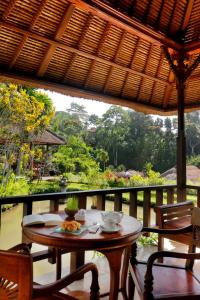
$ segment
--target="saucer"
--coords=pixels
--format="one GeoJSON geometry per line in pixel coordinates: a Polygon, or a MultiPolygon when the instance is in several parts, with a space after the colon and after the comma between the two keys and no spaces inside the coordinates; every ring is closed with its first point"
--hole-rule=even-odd
{"type": "Polygon", "coordinates": [[[101,228],[102,232],[109,233],[114,233],[119,231],[120,230],[120,226],[119,225],[113,226],[115,227],[110,227],[102,225],[101,224],[101,228]]]}

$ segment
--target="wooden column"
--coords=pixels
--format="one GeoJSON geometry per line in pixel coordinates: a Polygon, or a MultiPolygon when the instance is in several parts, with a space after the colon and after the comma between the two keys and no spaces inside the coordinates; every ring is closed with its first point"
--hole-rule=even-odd
{"type": "Polygon", "coordinates": [[[177,88],[178,120],[178,126],[177,147],[177,154],[176,158],[177,162],[177,202],[185,201],[186,199],[185,187],[186,183],[186,145],[185,132],[184,111],[185,89],[185,81],[182,77],[184,76],[180,75],[176,78],[177,82],[177,88]]]}
{"type": "Polygon", "coordinates": [[[185,188],[186,184],[186,144],[184,123],[185,89],[185,85],[186,81],[189,77],[195,68],[199,65],[200,61],[200,53],[198,56],[193,62],[193,63],[189,65],[189,58],[187,53],[183,49],[176,53],[170,54],[167,48],[164,45],[162,48],[166,58],[168,61],[171,70],[174,74],[176,82],[177,92],[177,99],[178,121],[178,126],[177,149],[177,202],[180,202],[186,200],[186,192],[185,188]]]}

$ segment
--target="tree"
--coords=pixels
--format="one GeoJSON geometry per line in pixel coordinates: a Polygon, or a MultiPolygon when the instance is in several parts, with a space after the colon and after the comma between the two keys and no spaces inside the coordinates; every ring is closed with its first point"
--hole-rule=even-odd
{"type": "Polygon", "coordinates": [[[74,136],[71,136],[69,139],[67,144],[59,147],[58,152],[54,153],[53,164],[54,162],[62,173],[67,172],[73,172],[75,173],[84,172],[86,175],[89,174],[92,169],[98,171],[99,167],[92,155],[93,151],[91,147],[88,147],[82,139],[82,138],[74,136]]]}
{"type": "Polygon", "coordinates": [[[0,84],[0,112],[1,116],[0,121],[0,135],[5,144],[4,150],[5,156],[4,172],[17,161],[17,173],[19,176],[20,170],[20,166],[24,152],[30,151],[30,147],[25,145],[25,144],[29,145],[33,137],[47,128],[54,114],[54,109],[50,98],[45,94],[34,89],[28,89],[12,84],[0,84]]]}
{"type": "Polygon", "coordinates": [[[99,150],[99,148],[95,150],[95,155],[97,160],[100,164],[101,165],[103,166],[103,171],[105,171],[105,165],[107,161],[108,163],[109,157],[108,152],[101,148],[99,150]]]}
{"type": "Polygon", "coordinates": [[[121,162],[119,158],[121,152],[126,142],[126,137],[128,129],[128,113],[120,107],[112,105],[108,110],[103,116],[97,127],[96,133],[97,143],[97,147],[105,149],[108,152],[110,159],[109,163],[115,165],[113,166],[117,166],[121,162]]]}

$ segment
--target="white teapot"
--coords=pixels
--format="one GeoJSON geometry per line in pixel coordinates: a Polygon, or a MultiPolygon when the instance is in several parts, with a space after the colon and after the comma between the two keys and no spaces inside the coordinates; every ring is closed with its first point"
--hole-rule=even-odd
{"type": "Polygon", "coordinates": [[[124,213],[123,212],[109,211],[108,212],[104,211],[106,212],[101,212],[102,219],[104,223],[113,223],[117,224],[121,222],[122,218],[124,213]]]}

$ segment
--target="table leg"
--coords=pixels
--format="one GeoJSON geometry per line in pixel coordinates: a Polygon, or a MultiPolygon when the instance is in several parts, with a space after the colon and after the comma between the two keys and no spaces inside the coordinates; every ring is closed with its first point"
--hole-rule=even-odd
{"type": "Polygon", "coordinates": [[[124,252],[124,256],[122,268],[121,279],[121,289],[124,300],[128,300],[128,297],[126,287],[127,280],[128,268],[130,256],[131,250],[131,246],[130,246],[126,248],[125,248],[124,252]]]}
{"type": "Polygon", "coordinates": [[[110,251],[100,251],[106,256],[109,263],[110,269],[110,287],[109,300],[117,300],[118,298],[119,289],[120,277],[121,261],[124,248],[119,248],[121,249],[118,249],[110,251]]]}

